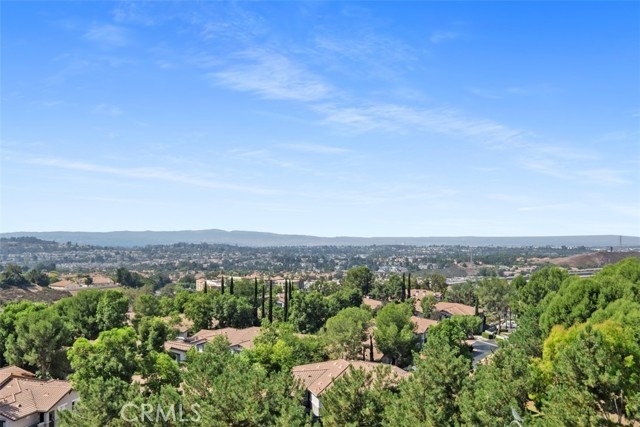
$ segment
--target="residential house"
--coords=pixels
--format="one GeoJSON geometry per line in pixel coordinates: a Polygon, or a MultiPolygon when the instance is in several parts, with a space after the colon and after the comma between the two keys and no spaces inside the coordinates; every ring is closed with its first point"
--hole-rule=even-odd
{"type": "MultiPolygon", "coordinates": [[[[458,315],[468,316],[472,316],[476,314],[476,307],[458,303],[444,302],[440,302],[436,304],[434,310],[434,315],[437,319],[442,320],[447,318],[458,315]]],[[[479,310],[477,313],[483,317],[482,310],[479,310]]]]}
{"type": "Polygon", "coordinates": [[[194,323],[183,314],[180,314],[178,323],[175,323],[175,319],[170,316],[163,317],[162,319],[173,329],[177,332],[177,338],[182,339],[189,337],[189,332],[193,327],[194,323]]]}
{"type": "Polygon", "coordinates": [[[421,349],[426,339],[427,332],[430,327],[438,324],[438,321],[421,317],[416,316],[412,316],[411,321],[415,324],[414,331],[417,338],[419,344],[419,348],[421,349]]]}
{"type": "MultiPolygon", "coordinates": [[[[302,384],[306,389],[304,405],[313,413],[314,418],[319,418],[322,412],[321,395],[331,387],[334,381],[348,372],[351,367],[355,369],[363,369],[366,371],[372,371],[380,364],[376,363],[363,361],[349,361],[342,359],[297,366],[292,369],[293,374],[302,384]]],[[[409,376],[409,373],[395,366],[391,366],[391,374],[395,380],[399,381],[409,376]]]]}
{"type": "Polygon", "coordinates": [[[205,345],[216,337],[222,335],[226,336],[230,344],[230,350],[236,353],[253,347],[253,341],[260,331],[260,327],[252,327],[241,329],[227,327],[220,329],[212,330],[202,329],[191,337],[185,337],[165,342],[164,348],[172,354],[178,362],[186,360],[186,355],[189,350],[193,348],[200,352],[204,350],[205,345]]]}
{"type": "Polygon", "coordinates": [[[51,289],[62,291],[66,291],[75,290],[88,287],[87,285],[73,281],[67,280],[60,280],[49,285],[51,289]]]}
{"type": "Polygon", "coordinates": [[[432,296],[435,297],[436,301],[441,301],[443,296],[439,293],[428,290],[422,289],[416,289],[411,291],[411,297],[415,299],[414,312],[418,313],[422,313],[422,307],[421,303],[422,299],[428,296],[432,296]]]}
{"type": "Polygon", "coordinates": [[[378,300],[373,299],[366,296],[363,299],[363,304],[364,304],[370,307],[372,311],[375,311],[379,309],[383,306],[383,302],[378,300]]]}
{"type": "Polygon", "coordinates": [[[200,278],[196,279],[196,291],[200,292],[205,290],[204,289],[204,288],[206,284],[207,289],[221,289],[222,283],[223,282],[219,279],[211,279],[200,278]]]}
{"type": "Polygon", "coordinates": [[[60,380],[44,380],[38,379],[31,373],[23,369],[13,366],[0,368],[0,427],[56,427],[59,411],[72,409],[79,398],[78,393],[72,389],[69,382],[60,380]]]}

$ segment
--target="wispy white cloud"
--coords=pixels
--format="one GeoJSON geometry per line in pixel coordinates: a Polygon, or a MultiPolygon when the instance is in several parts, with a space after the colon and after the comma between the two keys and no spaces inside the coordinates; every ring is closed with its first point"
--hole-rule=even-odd
{"type": "Polygon", "coordinates": [[[295,163],[274,155],[270,150],[264,149],[234,149],[229,151],[230,155],[238,159],[252,162],[258,164],[274,166],[285,169],[302,170],[295,163]]]}
{"type": "Polygon", "coordinates": [[[427,131],[461,137],[472,137],[480,139],[488,143],[500,143],[515,142],[527,134],[523,131],[489,120],[468,118],[449,108],[439,108],[418,110],[407,106],[388,104],[372,104],[367,106],[357,107],[342,107],[334,105],[323,105],[316,108],[324,115],[324,122],[345,126],[355,131],[367,132],[373,130],[400,131],[408,129],[427,131]]]}
{"type": "Polygon", "coordinates": [[[332,91],[331,87],[320,78],[296,64],[280,53],[259,49],[244,51],[240,56],[245,62],[244,64],[233,66],[224,71],[208,73],[215,83],[237,90],[253,92],[265,98],[273,99],[303,101],[316,101],[326,98],[332,91]]]}
{"type": "Polygon", "coordinates": [[[429,40],[432,44],[436,44],[449,40],[458,39],[460,36],[459,32],[441,30],[439,31],[434,31],[430,36],[429,40]]]}
{"type": "Polygon", "coordinates": [[[351,151],[351,150],[344,148],[325,145],[320,144],[304,143],[291,143],[289,144],[280,144],[279,146],[290,150],[304,152],[322,154],[343,154],[351,151]]]}
{"type": "Polygon", "coordinates": [[[86,32],[84,36],[87,39],[98,43],[104,47],[121,47],[128,44],[128,35],[126,30],[119,26],[107,24],[105,25],[95,25],[86,32]]]}
{"type": "Polygon", "coordinates": [[[525,206],[517,208],[517,211],[523,212],[544,211],[560,210],[564,210],[572,208],[575,208],[579,205],[575,203],[559,203],[555,204],[551,204],[532,206],[525,206]]]}
{"type": "Polygon", "coordinates": [[[639,136],[638,132],[621,130],[617,131],[608,132],[597,137],[595,139],[596,142],[614,142],[632,140],[637,141],[639,136]]]}
{"type": "Polygon", "coordinates": [[[493,100],[500,99],[502,98],[502,94],[495,90],[485,88],[473,87],[468,89],[470,93],[481,98],[493,100]]]}
{"type": "Polygon", "coordinates": [[[597,168],[595,169],[582,170],[576,172],[576,176],[594,183],[613,185],[629,184],[630,182],[625,176],[625,172],[621,170],[617,170],[604,168],[597,168]]]}
{"type": "Polygon", "coordinates": [[[592,185],[604,185],[608,186],[615,185],[625,185],[631,182],[627,177],[627,172],[624,170],[618,170],[602,168],[579,169],[574,162],[568,166],[564,163],[552,158],[526,161],[522,162],[523,167],[532,171],[549,176],[566,180],[578,181],[592,185]]]}
{"type": "Polygon", "coordinates": [[[486,194],[486,198],[493,200],[504,202],[513,203],[523,204],[527,203],[531,203],[532,197],[520,194],[491,193],[486,194]]]}
{"type": "Polygon", "coordinates": [[[96,104],[90,111],[95,114],[104,115],[108,116],[115,117],[123,115],[123,111],[119,108],[115,106],[111,105],[103,104],[96,104]]]}
{"type": "Polygon", "coordinates": [[[561,179],[571,179],[572,175],[556,161],[553,159],[548,158],[544,159],[539,159],[531,160],[531,159],[521,162],[521,166],[527,169],[543,175],[545,175],[561,179]]]}
{"type": "Polygon", "coordinates": [[[415,67],[416,61],[421,53],[419,47],[409,45],[393,38],[376,33],[369,30],[359,30],[344,34],[326,33],[317,35],[314,39],[313,49],[308,49],[307,60],[330,72],[337,72],[352,78],[365,79],[377,78],[387,81],[395,81],[405,71],[415,67]]]}
{"type": "Polygon", "coordinates": [[[130,178],[170,182],[212,189],[236,191],[264,195],[272,195],[277,193],[276,191],[259,187],[249,186],[244,186],[216,181],[206,177],[183,174],[162,168],[123,168],[110,166],[106,166],[92,163],[72,161],[63,159],[53,158],[34,158],[29,161],[30,163],[45,166],[91,173],[104,174],[130,178]]]}

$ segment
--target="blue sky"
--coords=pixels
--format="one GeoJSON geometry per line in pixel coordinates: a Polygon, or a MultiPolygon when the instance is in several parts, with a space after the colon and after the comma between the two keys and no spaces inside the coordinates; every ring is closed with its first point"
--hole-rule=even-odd
{"type": "Polygon", "coordinates": [[[321,235],[382,236],[640,234],[640,3],[636,2],[189,2],[15,2],[1,4],[1,161],[1,231],[233,229],[321,235]]]}

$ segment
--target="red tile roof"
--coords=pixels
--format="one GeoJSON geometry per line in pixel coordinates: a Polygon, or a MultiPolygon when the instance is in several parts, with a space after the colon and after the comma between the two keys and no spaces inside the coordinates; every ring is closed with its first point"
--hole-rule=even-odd
{"type": "Polygon", "coordinates": [[[66,381],[56,380],[41,380],[34,378],[32,374],[14,366],[4,368],[0,369],[0,415],[12,420],[17,420],[37,412],[49,412],[64,396],[72,391],[70,383],[66,381]]]}
{"type": "MultiPolygon", "coordinates": [[[[330,361],[310,364],[297,366],[292,369],[293,375],[303,383],[306,388],[317,397],[330,387],[335,380],[349,371],[349,367],[356,369],[362,368],[367,371],[371,371],[381,364],[371,362],[361,361],[349,361],[341,359],[330,361]]],[[[397,380],[408,377],[409,373],[395,366],[387,365],[391,367],[391,375],[397,380]]]]}

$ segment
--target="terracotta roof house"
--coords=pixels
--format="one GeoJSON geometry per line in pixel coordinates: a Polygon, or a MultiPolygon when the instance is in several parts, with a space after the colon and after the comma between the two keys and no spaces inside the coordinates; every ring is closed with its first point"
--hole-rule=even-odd
{"type": "Polygon", "coordinates": [[[0,368],[0,427],[55,427],[59,412],[63,410],[72,409],[79,398],[78,394],[71,387],[70,382],[58,380],[39,380],[31,373],[15,366],[0,368]]]}
{"type": "Polygon", "coordinates": [[[369,306],[372,310],[376,310],[382,307],[384,302],[367,297],[363,297],[363,304],[369,306]]]}
{"type": "MultiPolygon", "coordinates": [[[[312,412],[317,419],[321,416],[322,405],[320,401],[320,397],[326,390],[330,388],[335,380],[348,372],[351,367],[355,369],[363,369],[366,371],[371,371],[381,364],[371,362],[361,361],[349,361],[342,359],[297,366],[292,369],[293,374],[302,384],[306,390],[305,404],[312,412]]],[[[398,381],[408,377],[409,373],[395,366],[390,366],[392,379],[398,381]]]]}
{"type": "MultiPolygon", "coordinates": [[[[444,302],[436,303],[434,311],[438,318],[441,320],[452,316],[459,315],[471,316],[475,315],[475,307],[463,304],[458,303],[444,302]]],[[[483,310],[479,310],[480,315],[483,310]]]]}
{"type": "Polygon", "coordinates": [[[173,320],[171,316],[167,316],[162,318],[165,322],[169,324],[171,328],[177,331],[177,337],[187,338],[189,336],[189,332],[193,327],[194,323],[190,320],[183,314],[180,314],[180,321],[177,323],[173,323],[172,320],[173,320]]]}
{"type": "Polygon", "coordinates": [[[94,286],[110,286],[115,285],[115,284],[112,279],[104,275],[100,274],[95,274],[91,276],[92,282],[91,284],[94,286]]]}
{"type": "Polygon", "coordinates": [[[77,289],[79,288],[86,287],[86,285],[77,283],[69,280],[60,280],[56,282],[49,285],[50,289],[61,290],[77,289]]]}
{"type": "Polygon", "coordinates": [[[203,351],[206,344],[214,339],[216,336],[225,335],[230,343],[230,350],[234,352],[239,352],[245,349],[249,349],[253,347],[253,341],[260,331],[260,327],[251,327],[242,329],[230,328],[231,327],[214,330],[210,330],[204,329],[198,332],[191,337],[167,341],[164,345],[164,349],[172,353],[178,362],[186,360],[186,353],[192,348],[196,348],[197,351],[203,351]]]}
{"type": "Polygon", "coordinates": [[[431,295],[435,297],[437,302],[442,300],[442,294],[428,290],[422,289],[417,289],[412,291],[412,297],[416,299],[414,310],[414,312],[418,313],[422,313],[421,300],[426,297],[431,295]]]}
{"type": "Polygon", "coordinates": [[[426,333],[430,327],[438,324],[438,321],[430,319],[420,317],[416,316],[412,316],[411,320],[415,325],[414,332],[419,340],[419,346],[421,349],[426,339],[426,333]]]}

